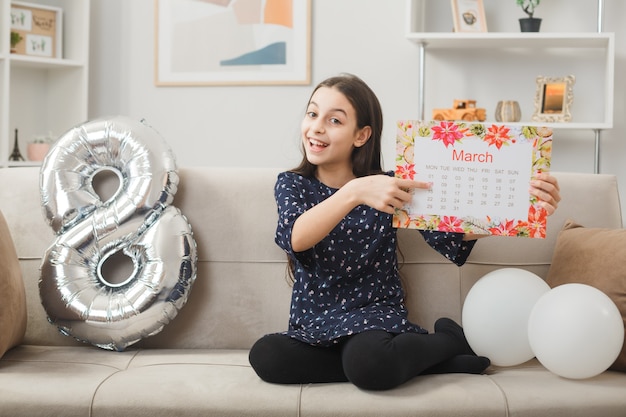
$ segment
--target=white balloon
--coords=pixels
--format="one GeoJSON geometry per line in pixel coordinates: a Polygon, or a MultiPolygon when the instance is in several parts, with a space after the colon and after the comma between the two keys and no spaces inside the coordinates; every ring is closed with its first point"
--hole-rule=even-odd
{"type": "Polygon", "coordinates": [[[528,319],[536,301],[544,294],[550,290],[549,286],[542,278],[531,272],[516,268],[503,268],[491,272],[482,277],[470,290],[463,305],[462,320],[465,334],[469,344],[476,354],[488,357],[495,366],[514,366],[525,362],[535,357],[528,340],[528,319]]]}
{"type": "Polygon", "coordinates": [[[550,371],[565,378],[580,379],[593,377],[607,370],[618,357],[624,341],[624,326],[619,310],[612,300],[601,291],[589,285],[572,283],[558,286],[542,296],[537,302],[531,313],[528,330],[530,344],[538,360],[550,371]]]}

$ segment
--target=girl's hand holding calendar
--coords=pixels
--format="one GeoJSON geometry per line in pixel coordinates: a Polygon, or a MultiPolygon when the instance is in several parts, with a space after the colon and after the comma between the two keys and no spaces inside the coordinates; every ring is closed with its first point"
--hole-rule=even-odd
{"type": "Polygon", "coordinates": [[[533,178],[530,183],[531,187],[529,192],[540,200],[539,204],[547,211],[548,215],[553,214],[556,210],[561,199],[559,185],[557,179],[548,173],[542,172],[533,178]]]}

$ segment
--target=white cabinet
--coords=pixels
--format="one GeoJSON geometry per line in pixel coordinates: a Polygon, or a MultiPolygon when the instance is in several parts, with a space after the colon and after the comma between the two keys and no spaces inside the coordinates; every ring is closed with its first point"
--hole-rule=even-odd
{"type": "Polygon", "coordinates": [[[88,69],[90,0],[29,0],[25,2],[35,6],[60,8],[62,15],[62,57],[45,57],[11,53],[10,49],[11,15],[11,0],[0,0],[0,167],[28,165],[36,165],[40,163],[31,161],[17,162],[8,160],[14,148],[14,133],[17,128],[19,132],[19,148],[22,156],[26,159],[26,146],[36,136],[51,134],[57,137],[72,127],[87,120],[88,108],[88,69]]]}
{"type": "MultiPolygon", "coordinates": [[[[603,1],[597,1],[597,31],[575,32],[555,32],[521,33],[518,26],[510,25],[504,30],[491,31],[489,16],[509,16],[515,4],[514,0],[484,2],[487,13],[488,33],[453,33],[452,28],[452,16],[450,1],[436,0],[407,0],[407,39],[416,44],[419,50],[419,90],[417,94],[417,113],[421,119],[430,119],[433,107],[450,107],[453,98],[466,98],[477,99],[478,106],[487,108],[488,121],[493,120],[496,100],[518,100],[522,107],[522,124],[529,124],[533,115],[537,76],[558,77],[572,74],[576,76],[571,122],[561,123],[539,123],[558,129],[587,129],[595,134],[595,169],[598,173],[600,132],[613,127],[614,59],[614,33],[601,32],[603,1]],[[455,91],[456,97],[444,96],[441,91],[455,91]],[[488,13],[498,8],[510,7],[506,10],[488,13]]],[[[536,16],[542,11],[543,2],[536,12],[536,16]]],[[[524,17],[521,10],[516,10],[518,17],[524,17]]]]}

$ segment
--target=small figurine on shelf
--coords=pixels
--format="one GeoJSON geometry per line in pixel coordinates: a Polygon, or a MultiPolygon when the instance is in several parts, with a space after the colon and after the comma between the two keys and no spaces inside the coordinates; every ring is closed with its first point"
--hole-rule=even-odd
{"type": "Polygon", "coordinates": [[[10,156],[9,157],[9,161],[24,161],[24,159],[19,149],[18,133],[18,129],[15,129],[15,133],[14,146],[13,150],[10,156]]]}
{"type": "Polygon", "coordinates": [[[435,120],[444,120],[453,121],[457,120],[472,121],[484,121],[486,118],[486,109],[476,107],[476,100],[463,100],[455,99],[452,108],[440,109],[441,108],[433,109],[432,114],[432,118],[435,120]]]}

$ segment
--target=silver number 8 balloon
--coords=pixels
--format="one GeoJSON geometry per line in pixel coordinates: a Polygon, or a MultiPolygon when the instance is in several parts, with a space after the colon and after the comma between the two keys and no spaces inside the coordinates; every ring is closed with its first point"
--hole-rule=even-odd
{"type": "Polygon", "coordinates": [[[71,129],[57,140],[43,162],[40,173],[40,191],[45,217],[56,235],[55,241],[47,250],[42,261],[39,286],[41,299],[49,320],[64,334],[105,349],[120,351],[146,337],[157,333],[176,316],[186,302],[192,285],[196,277],[197,251],[190,224],[178,209],[171,205],[178,183],[175,160],[169,147],[158,133],[145,123],[119,116],[113,118],[91,121],[71,129]],[[104,171],[117,177],[119,185],[111,197],[104,201],[94,187],[94,179],[104,171]],[[132,259],[131,273],[121,278],[106,275],[107,263],[120,262],[124,257],[132,259]]]}

